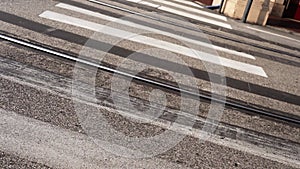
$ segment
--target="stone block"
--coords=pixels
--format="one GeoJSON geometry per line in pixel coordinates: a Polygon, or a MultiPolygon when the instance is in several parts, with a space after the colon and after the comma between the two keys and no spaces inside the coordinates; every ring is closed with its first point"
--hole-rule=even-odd
{"type": "Polygon", "coordinates": [[[223,0],[213,0],[212,5],[217,5],[221,4],[221,1],[223,0]]]}
{"type": "MultiPolygon", "coordinates": [[[[247,22],[253,23],[261,25],[265,25],[269,16],[269,15],[272,10],[274,3],[275,0],[253,0],[253,2],[250,10],[248,15],[247,22]]],[[[223,9],[224,15],[237,19],[241,19],[243,17],[244,13],[248,0],[226,0],[224,4],[224,8],[223,9]]]]}
{"type": "Polygon", "coordinates": [[[278,17],[282,17],[283,13],[285,9],[285,6],[280,4],[275,3],[272,10],[270,15],[278,17]]]}
{"type": "Polygon", "coordinates": [[[279,4],[283,5],[284,4],[284,0],[275,0],[276,5],[277,4],[279,4]]]}

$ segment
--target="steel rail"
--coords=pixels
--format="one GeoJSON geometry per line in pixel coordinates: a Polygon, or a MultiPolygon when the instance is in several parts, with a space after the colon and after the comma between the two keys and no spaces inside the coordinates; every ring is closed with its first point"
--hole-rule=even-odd
{"type": "Polygon", "coordinates": [[[28,42],[9,36],[0,33],[0,39],[7,41],[11,43],[19,45],[52,55],[66,59],[83,64],[90,66],[95,67],[104,71],[117,74],[122,76],[131,78],[142,82],[148,84],[161,87],[165,89],[174,91],[194,97],[207,100],[213,102],[219,103],[224,105],[230,107],[246,111],[260,115],[287,122],[297,124],[295,125],[300,125],[300,119],[295,118],[286,116],[279,114],[274,113],[264,110],[253,107],[240,104],[216,98],[198,93],[195,93],[188,90],[183,89],[164,83],[147,78],[142,77],[118,70],[102,65],[74,56],[54,50],[43,46],[48,46],[41,44],[38,45],[31,42],[28,42]]]}
{"type": "MultiPolygon", "coordinates": [[[[143,14],[139,12],[133,11],[132,10],[121,7],[97,0],[88,0],[89,2],[104,6],[117,10],[118,10],[132,14],[146,18],[157,21],[161,22],[175,26],[190,30],[194,31],[199,32],[199,30],[194,28],[183,25],[181,25],[175,22],[163,19],[159,19],[159,18],[143,14]]],[[[282,53],[283,51],[276,49],[272,48],[268,48],[257,44],[239,40],[235,38],[229,37],[225,35],[222,35],[204,30],[201,30],[201,33],[203,33],[220,38],[232,41],[234,42],[246,44],[255,47],[266,50],[278,53],[282,53]]],[[[276,42],[269,41],[267,40],[263,40],[265,41],[272,44],[277,44],[276,42]]],[[[297,48],[293,47],[288,49],[295,50],[299,50],[299,48],[297,48]]],[[[293,55],[294,57],[299,58],[300,58],[299,56],[293,55]]],[[[283,47],[288,48],[288,47],[283,46],[283,47]]],[[[119,3],[122,3],[120,2],[116,1],[119,3]]],[[[278,44],[280,45],[282,45],[283,44],[278,44]]],[[[248,38],[250,37],[245,37],[248,38]]]]}

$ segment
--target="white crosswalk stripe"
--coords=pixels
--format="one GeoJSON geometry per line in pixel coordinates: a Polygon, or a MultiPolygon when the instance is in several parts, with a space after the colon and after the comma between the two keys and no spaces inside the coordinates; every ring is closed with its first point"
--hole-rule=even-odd
{"type": "Polygon", "coordinates": [[[152,3],[147,1],[137,0],[126,0],[128,1],[141,4],[152,7],[157,8],[160,6],[160,5],[152,3]]]}
{"type": "MultiPolygon", "coordinates": [[[[182,16],[188,18],[196,20],[210,24],[220,27],[223,27],[227,29],[232,29],[231,25],[227,23],[226,24],[227,19],[226,17],[215,14],[208,12],[199,10],[189,7],[177,4],[169,1],[159,0],[153,0],[151,1],[147,1],[147,2],[151,4],[151,8],[152,7],[156,5],[159,5],[157,8],[158,9],[167,12],[182,16]],[[160,5],[158,4],[164,4],[167,6],[161,5],[160,5]],[[190,11],[194,12],[196,13],[189,13],[190,11]],[[213,18],[211,19],[207,18],[209,17],[213,18]],[[178,9],[179,7],[180,9],[180,10],[178,9]],[[171,6],[173,7],[168,7],[171,6]],[[194,14],[197,13],[199,14],[194,14]]],[[[125,0],[127,1],[140,4],[145,1],[141,0],[125,0]]],[[[90,1],[97,2],[96,0],[88,0],[90,1]]],[[[142,5],[146,5],[145,3],[142,5]]]]}
{"type": "Polygon", "coordinates": [[[216,50],[243,57],[251,59],[256,59],[252,55],[241,52],[236,51],[217,46],[199,41],[188,38],[160,30],[132,22],[113,17],[96,12],[95,12],[81,8],[67,4],[63,3],[60,3],[55,6],[61,8],[66,9],[84,14],[102,19],[113,22],[117,22],[117,23],[132,27],[158,33],[167,36],[172,37],[176,39],[181,40],[198,45],[216,50]]]}
{"type": "MultiPolygon", "coordinates": [[[[196,3],[190,1],[182,0],[173,0],[171,1],[177,2],[191,6],[193,6],[193,7],[202,9],[203,7],[200,5],[196,3]]],[[[142,4],[144,3],[148,3],[153,4],[149,2],[148,1],[140,0],[126,0],[128,1],[142,4]]],[[[182,5],[179,7],[184,7],[186,6],[182,6],[182,5]]],[[[155,6],[159,6],[161,5],[157,5],[155,6]]],[[[170,2],[169,0],[168,2],[170,2]]]]}
{"type": "Polygon", "coordinates": [[[154,4],[150,2],[144,1],[142,1],[138,3],[148,6],[150,6],[155,8],[159,8],[160,6],[161,5],[154,4]]]}
{"type": "Polygon", "coordinates": [[[213,18],[218,19],[223,21],[227,21],[227,18],[224,16],[223,16],[216,14],[208,12],[201,10],[186,6],[177,4],[178,3],[174,3],[170,1],[162,0],[150,0],[154,2],[163,4],[174,7],[187,11],[196,13],[198,14],[207,16],[213,18]]]}
{"type": "Polygon", "coordinates": [[[159,8],[159,9],[167,12],[173,13],[179,15],[184,16],[188,18],[194,19],[199,21],[207,23],[221,27],[227,28],[228,29],[232,29],[232,28],[229,24],[222,22],[206,18],[207,17],[202,17],[198,15],[193,14],[186,12],[178,10],[173,8],[162,6],[160,7],[159,8]]]}
{"type": "Polygon", "coordinates": [[[248,26],[247,27],[247,28],[260,32],[265,33],[276,36],[287,39],[298,42],[300,42],[300,40],[297,40],[289,37],[274,33],[270,32],[255,28],[248,26]]]}
{"type": "Polygon", "coordinates": [[[190,1],[182,0],[173,0],[171,1],[179,2],[183,4],[185,4],[198,8],[204,8],[202,6],[196,3],[190,1]]]}
{"type": "Polygon", "coordinates": [[[143,44],[162,49],[194,58],[204,61],[227,67],[257,75],[264,77],[268,77],[264,71],[261,67],[229,59],[202,52],[202,51],[193,50],[189,48],[168,42],[148,37],[129,32],[104,25],[92,22],[77,18],[54,12],[46,11],[39,15],[44,18],[79,27],[103,33],[104,34],[124,39],[127,39],[131,41],[143,44]]]}

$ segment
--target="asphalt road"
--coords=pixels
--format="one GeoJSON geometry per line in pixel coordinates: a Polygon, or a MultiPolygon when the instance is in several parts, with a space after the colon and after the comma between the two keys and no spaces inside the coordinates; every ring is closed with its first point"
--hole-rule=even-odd
{"type": "MultiPolygon", "coordinates": [[[[0,103],[0,148],[1,168],[300,168],[300,130],[299,126],[263,117],[202,100],[193,99],[117,76],[113,74],[2,40],[0,44],[0,88],[1,92],[0,103]]],[[[127,12],[87,1],[20,1],[0,1],[0,33],[4,34],[95,62],[143,76],[189,89],[196,88],[196,92],[213,92],[224,96],[229,100],[233,100],[262,108],[296,118],[300,118],[299,83],[300,55],[299,36],[261,27],[248,25],[211,13],[202,8],[185,4],[194,9],[188,12],[195,18],[190,18],[183,13],[175,13],[164,11],[173,5],[154,1],[151,7],[140,2],[101,1],[152,17],[132,15],[127,12]],[[195,9],[203,11],[200,15],[195,9]],[[201,18],[206,15],[209,20],[201,18]],[[199,14],[199,18],[193,15],[199,14]]],[[[187,1],[178,0],[173,2],[181,5],[187,1]]],[[[180,10],[183,6],[176,6],[175,10],[180,10]]]]}

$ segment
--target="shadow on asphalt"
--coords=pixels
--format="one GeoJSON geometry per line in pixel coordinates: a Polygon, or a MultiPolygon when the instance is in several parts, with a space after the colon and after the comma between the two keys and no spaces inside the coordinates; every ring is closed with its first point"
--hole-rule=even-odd
{"type": "Polygon", "coordinates": [[[295,19],[285,18],[280,18],[278,17],[270,16],[268,20],[267,25],[268,25],[280,28],[289,29],[287,30],[293,31],[299,33],[300,33],[300,21],[294,20],[295,19]]]}

